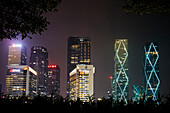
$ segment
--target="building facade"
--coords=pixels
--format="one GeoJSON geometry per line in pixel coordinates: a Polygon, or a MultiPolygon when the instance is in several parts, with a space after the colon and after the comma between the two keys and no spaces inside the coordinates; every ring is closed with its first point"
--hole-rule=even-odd
{"type": "Polygon", "coordinates": [[[48,65],[48,95],[51,95],[52,92],[54,95],[59,95],[60,93],[60,67],[57,65],[48,65]]]}
{"type": "Polygon", "coordinates": [[[115,40],[114,49],[114,71],[113,78],[112,89],[113,97],[114,101],[119,101],[124,100],[124,101],[126,104],[129,97],[128,86],[129,81],[128,70],[128,40],[126,39],[117,39],[115,40]]]}
{"type": "Polygon", "coordinates": [[[69,37],[68,40],[68,47],[67,62],[67,95],[69,99],[70,85],[69,87],[70,78],[69,74],[72,70],[76,68],[76,65],[80,64],[84,64],[89,65],[91,64],[91,39],[88,37],[69,37]]]}
{"type": "Polygon", "coordinates": [[[160,86],[159,69],[159,56],[158,43],[154,42],[147,42],[144,47],[143,59],[144,79],[145,77],[144,81],[144,85],[146,98],[152,98],[153,100],[157,100],[159,95],[160,95],[160,86]]]}
{"type": "Polygon", "coordinates": [[[92,96],[94,93],[94,79],[95,67],[92,65],[77,65],[75,69],[71,71],[69,75],[70,75],[70,99],[74,101],[76,101],[78,98],[84,102],[88,102],[89,100],[89,96],[92,96]]]}
{"type": "Polygon", "coordinates": [[[47,49],[41,46],[33,46],[31,49],[30,63],[30,67],[34,69],[37,73],[38,80],[37,83],[37,88],[38,94],[43,95],[47,95],[48,77],[48,53],[47,49]]]}
{"type": "Polygon", "coordinates": [[[6,78],[6,90],[7,94],[11,97],[22,96],[29,96],[30,98],[34,98],[32,97],[36,96],[37,92],[37,72],[27,65],[20,65],[18,66],[8,65],[8,68],[6,78]]]}
{"type": "Polygon", "coordinates": [[[133,101],[139,102],[140,99],[143,99],[144,93],[144,87],[141,85],[133,85],[133,98],[132,96],[133,101]]]}
{"type": "Polygon", "coordinates": [[[26,65],[27,61],[26,63],[27,59],[26,61],[27,57],[27,49],[24,45],[20,44],[12,44],[9,46],[8,61],[8,65],[26,65]]]}

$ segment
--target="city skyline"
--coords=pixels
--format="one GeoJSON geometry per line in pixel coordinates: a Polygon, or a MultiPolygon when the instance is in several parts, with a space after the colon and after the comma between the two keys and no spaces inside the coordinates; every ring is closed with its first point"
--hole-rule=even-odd
{"type": "MultiPolygon", "coordinates": [[[[129,92],[128,87],[129,87],[128,66],[128,39],[116,39],[114,45],[114,71],[112,79],[112,87],[113,99],[121,101],[123,99],[126,104],[129,97],[129,92]]],[[[142,96],[143,95],[146,94],[148,98],[153,96],[153,100],[157,100],[158,96],[160,93],[160,89],[159,68],[159,62],[158,64],[159,59],[158,42],[157,43],[153,42],[146,42],[145,47],[144,45],[143,58],[144,78],[144,92],[140,92],[142,96]]],[[[23,71],[18,71],[18,70],[21,66],[24,70],[26,69],[22,67],[27,64],[19,64],[23,61],[25,62],[27,57],[26,55],[27,53],[25,48],[27,48],[21,44],[17,43],[14,43],[9,45],[8,65],[8,73],[6,74],[17,72],[17,75],[18,74],[23,71]],[[11,63],[10,65],[9,61],[13,62],[16,60],[14,59],[20,59],[15,63],[11,63]],[[22,59],[22,53],[24,57],[22,59]]],[[[30,61],[28,64],[34,64],[32,67],[34,67],[34,65],[43,63],[44,64],[46,58],[48,64],[48,54],[45,58],[44,55],[46,56],[47,49],[41,46],[32,46],[31,51],[30,61]],[[38,57],[33,57],[34,54],[38,54],[38,57]],[[32,62],[35,61],[37,62],[32,62]]],[[[79,83],[82,84],[81,81],[85,79],[80,78],[83,76],[82,72],[86,75],[86,68],[90,65],[86,64],[80,63],[80,61],[87,61],[83,59],[84,60],[77,60],[73,62],[76,62],[77,71],[76,74],[75,73],[76,68],[69,73],[70,78],[69,83],[70,84],[76,84],[71,82],[74,77],[74,73],[76,75],[76,79],[78,79],[79,83]],[[77,78],[77,72],[78,73],[80,73],[80,77],[77,78]],[[78,70],[81,66],[82,69],[78,70]],[[84,67],[85,65],[85,68],[82,68],[82,66],[84,67]]],[[[48,65],[48,72],[47,77],[49,78],[46,81],[50,80],[51,81],[46,83],[48,84],[46,85],[50,85],[52,81],[49,76],[53,77],[52,73],[50,74],[50,70],[51,72],[58,68],[60,71],[59,66],[53,65],[48,65]]],[[[92,77],[88,77],[89,81],[93,81],[88,87],[89,93],[91,90],[90,96],[95,94],[95,91],[91,91],[93,90],[95,89],[94,78],[91,80],[89,79],[92,77]],[[94,88],[89,88],[89,87],[93,87],[94,88]]],[[[44,93],[38,93],[38,89],[36,93],[44,95],[50,95],[49,90],[48,90],[44,93]]],[[[138,90],[134,84],[133,86],[133,93],[135,89],[137,95],[139,93],[138,90]]],[[[71,47],[76,46],[82,49],[82,46],[78,45],[73,42],[73,46],[71,43],[71,47]]],[[[8,94],[9,84],[10,83],[6,82],[7,94],[8,94]]],[[[80,90],[77,92],[81,91],[81,87],[84,87],[80,85],[81,86],[75,86],[72,90],[76,88],[77,89],[76,87],[80,87],[80,90]]],[[[85,94],[80,92],[79,96],[82,97],[81,95],[83,94],[83,98],[85,94]]],[[[57,88],[58,92],[61,88],[57,86],[57,88]]],[[[86,96],[89,95],[86,90],[85,92],[86,96]]],[[[38,79],[38,73],[41,73],[45,71],[40,72],[36,73],[38,79]]],[[[77,95],[76,97],[75,96],[73,100],[77,100],[77,95]]],[[[6,78],[9,82],[9,80],[8,74],[6,78]]],[[[51,88],[52,93],[53,91],[52,89],[56,89],[56,87],[51,88]]],[[[74,93],[70,95],[73,99],[73,95],[75,92],[74,93]]],[[[9,75],[13,78],[16,78],[12,76],[14,75],[9,75]]],[[[73,51],[68,49],[67,51],[73,51]]],[[[73,57],[79,57],[77,55],[73,57]]],[[[30,69],[30,67],[27,67],[27,69],[30,69]]],[[[94,75],[94,69],[92,69],[94,75]]],[[[83,41],[82,37],[80,40],[83,41]]],[[[79,55],[82,57],[82,54],[79,55]]],[[[60,81],[60,78],[57,79],[60,81]]],[[[37,87],[38,87],[39,90],[39,84],[37,87]]],[[[39,67],[43,67],[45,66],[41,66],[39,67]]],[[[77,81],[77,80],[73,80],[73,81],[77,81]]],[[[14,84],[16,83],[11,83],[14,84]]],[[[71,85],[70,88],[72,87],[71,85]]],[[[28,90],[27,93],[28,95],[28,90]]],[[[86,101],[88,100],[83,100],[86,101]]]]}
{"type": "MultiPolygon", "coordinates": [[[[30,50],[32,46],[43,46],[48,48],[49,56],[49,62],[56,64],[61,66],[61,94],[64,98],[66,95],[66,79],[67,71],[66,73],[67,66],[66,62],[67,58],[67,39],[69,36],[82,37],[87,36],[91,37],[92,44],[91,49],[92,53],[93,53],[91,57],[92,63],[96,68],[96,76],[95,81],[96,91],[97,97],[102,97],[107,95],[107,90],[110,89],[110,81],[109,76],[113,75],[113,48],[114,40],[118,38],[128,38],[129,60],[129,78],[134,80],[129,82],[129,91],[132,91],[132,84],[141,84],[143,81],[142,70],[143,72],[142,59],[142,49],[144,44],[149,41],[152,42],[156,41],[159,42],[160,60],[160,79],[163,81],[160,86],[161,90],[161,94],[165,94],[170,93],[169,86],[169,81],[170,79],[168,65],[170,65],[168,58],[170,56],[169,49],[169,42],[170,44],[169,35],[169,28],[170,24],[169,21],[170,17],[167,15],[162,15],[156,14],[139,16],[141,15],[126,14],[122,12],[120,8],[123,3],[119,0],[114,1],[110,0],[92,1],[88,0],[84,1],[72,0],[74,1],[65,1],[60,5],[58,9],[58,13],[48,13],[45,15],[51,23],[48,27],[46,31],[41,35],[37,35],[33,36],[33,39],[18,40],[21,43],[26,45],[28,50],[27,54],[30,54],[30,50]]],[[[4,91],[4,83],[6,70],[8,50],[8,44],[17,42],[17,40],[5,40],[0,43],[0,53],[2,53],[0,57],[0,76],[2,85],[4,91]]]]}

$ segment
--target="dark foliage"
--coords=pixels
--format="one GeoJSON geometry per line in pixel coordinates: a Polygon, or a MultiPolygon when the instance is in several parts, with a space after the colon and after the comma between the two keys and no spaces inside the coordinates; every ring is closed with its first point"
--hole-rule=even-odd
{"type": "Polygon", "coordinates": [[[27,37],[32,38],[30,35],[31,34],[35,34],[39,33],[40,34],[46,30],[49,23],[45,17],[43,15],[48,12],[55,12],[57,11],[57,7],[61,2],[61,0],[0,0],[0,38],[1,40],[6,39],[17,39],[19,35],[23,39],[27,37]]]}
{"type": "Polygon", "coordinates": [[[170,0],[124,0],[124,4],[122,8],[124,12],[125,11],[127,13],[131,13],[143,15],[144,14],[160,14],[158,13],[165,14],[169,14],[170,12],[170,0]]]}
{"type": "Polygon", "coordinates": [[[146,101],[142,99],[138,102],[134,102],[130,100],[129,99],[128,104],[125,104],[124,101],[118,102],[120,101],[117,101],[113,103],[113,100],[111,99],[106,99],[104,98],[100,101],[83,102],[79,99],[76,101],[66,101],[63,97],[59,96],[53,96],[49,97],[43,96],[38,96],[33,99],[29,99],[29,98],[24,96],[22,97],[18,97],[11,99],[8,98],[10,97],[1,98],[0,101],[1,111],[4,110],[8,110],[8,112],[54,112],[61,112],[88,113],[95,113],[93,112],[100,113],[104,113],[129,112],[161,112],[169,110],[170,106],[170,95],[165,95],[160,98],[159,103],[158,101],[154,101],[151,99],[149,99],[146,101]]]}

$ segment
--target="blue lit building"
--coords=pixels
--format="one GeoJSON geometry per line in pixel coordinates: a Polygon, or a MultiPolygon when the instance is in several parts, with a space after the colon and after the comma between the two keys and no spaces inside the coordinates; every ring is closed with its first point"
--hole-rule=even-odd
{"type": "Polygon", "coordinates": [[[126,104],[129,96],[128,89],[129,78],[128,75],[128,40],[126,39],[116,39],[114,46],[114,73],[112,79],[113,77],[112,88],[112,92],[114,101],[119,101],[124,100],[124,101],[126,104]]]}
{"type": "Polygon", "coordinates": [[[146,99],[148,98],[152,98],[153,100],[157,100],[159,95],[160,95],[160,87],[159,70],[159,58],[158,43],[154,42],[147,42],[144,47],[144,54],[143,52],[144,57],[143,61],[144,71],[144,84],[146,99]]]}
{"type": "Polygon", "coordinates": [[[133,99],[132,97],[133,101],[139,102],[138,101],[141,99],[143,99],[144,93],[144,89],[142,85],[133,85],[133,99]]]}

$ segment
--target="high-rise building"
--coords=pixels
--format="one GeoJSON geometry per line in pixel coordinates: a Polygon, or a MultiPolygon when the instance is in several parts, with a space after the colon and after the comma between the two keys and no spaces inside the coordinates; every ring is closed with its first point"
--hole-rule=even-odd
{"type": "Polygon", "coordinates": [[[133,101],[139,102],[140,99],[143,99],[144,93],[144,89],[142,85],[133,85],[133,99],[132,97],[133,101]]]}
{"type": "Polygon", "coordinates": [[[72,70],[76,68],[76,65],[80,64],[84,64],[89,65],[91,64],[91,39],[88,37],[69,37],[68,40],[68,47],[67,62],[67,95],[69,98],[69,90],[70,92],[69,88],[70,90],[69,83],[70,78],[69,74],[72,70]]]}
{"type": "Polygon", "coordinates": [[[57,65],[48,65],[48,95],[51,95],[52,92],[54,95],[59,95],[60,93],[60,67],[57,65]]]}
{"type": "Polygon", "coordinates": [[[71,71],[69,75],[70,75],[70,99],[75,101],[79,98],[84,102],[88,102],[89,100],[89,96],[92,96],[94,93],[94,79],[95,67],[92,65],[77,65],[75,69],[71,71]]]}
{"type": "Polygon", "coordinates": [[[128,73],[128,40],[126,39],[116,39],[114,46],[114,70],[113,79],[112,88],[113,98],[116,102],[117,99],[119,101],[124,100],[124,101],[126,104],[129,96],[128,89],[129,78],[128,73]]]}
{"type": "Polygon", "coordinates": [[[20,96],[30,96],[28,97],[33,98],[35,95],[36,97],[37,91],[37,72],[27,65],[18,65],[20,66],[14,65],[8,65],[8,68],[6,78],[6,90],[7,94],[11,97],[20,96]]]}
{"type": "Polygon", "coordinates": [[[48,53],[47,49],[41,46],[33,46],[31,49],[30,63],[30,67],[34,69],[37,73],[38,80],[37,83],[37,88],[38,94],[42,95],[46,95],[47,94],[48,78],[48,53]]]}
{"type": "Polygon", "coordinates": [[[153,100],[157,100],[159,95],[160,95],[160,87],[159,70],[159,58],[158,43],[154,42],[147,42],[144,47],[143,59],[144,73],[144,79],[145,77],[144,82],[145,94],[147,98],[152,98],[153,100]]]}
{"type": "Polygon", "coordinates": [[[21,44],[11,44],[9,47],[8,61],[8,65],[26,65],[27,54],[27,50],[25,46],[21,44]]]}

